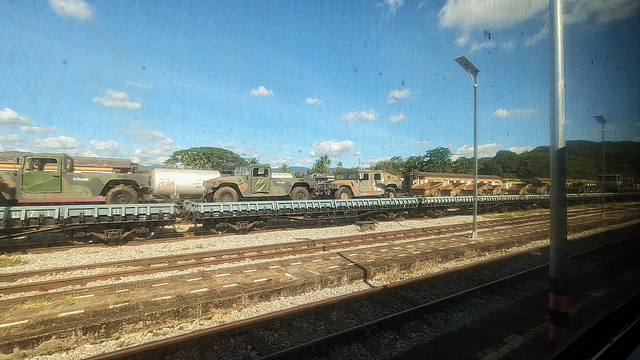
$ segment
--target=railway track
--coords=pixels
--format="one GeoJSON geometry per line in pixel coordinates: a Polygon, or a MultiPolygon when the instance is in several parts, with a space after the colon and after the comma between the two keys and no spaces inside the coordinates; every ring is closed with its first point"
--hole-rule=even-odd
{"type": "MultiPolygon", "coordinates": [[[[319,358],[418,359],[427,355],[436,358],[499,358],[503,357],[527,359],[551,358],[563,349],[564,344],[551,344],[547,337],[545,316],[548,312],[545,302],[548,291],[548,264],[535,264],[530,253],[518,253],[464,267],[405,281],[258,317],[99,356],[94,359],[188,358],[267,359],[319,358]],[[493,279],[486,274],[497,274],[493,279]],[[517,313],[518,321],[512,321],[517,313]]],[[[635,264],[640,251],[635,230],[634,236],[570,256],[575,270],[571,280],[572,287],[574,328],[584,331],[606,312],[599,306],[611,301],[614,308],[625,300],[634,297],[640,284],[640,271],[635,264]]]]}
{"type": "MultiPolygon", "coordinates": [[[[350,274],[338,276],[362,280],[362,270],[366,277],[382,273],[389,266],[396,267],[403,262],[409,264],[469,257],[478,253],[507,249],[518,243],[543,239],[548,236],[548,216],[539,215],[523,218],[503,219],[481,222],[481,229],[495,229],[490,233],[495,242],[484,244],[471,244],[466,236],[459,236],[460,232],[470,232],[470,226],[447,226],[434,229],[415,229],[413,235],[400,232],[376,234],[370,233],[350,238],[340,238],[300,242],[295,245],[307,244],[308,248],[296,248],[282,249],[282,244],[268,249],[253,248],[251,253],[239,256],[236,248],[217,260],[223,263],[238,262],[241,256],[252,258],[263,256],[272,259],[263,266],[235,266],[234,270],[206,271],[198,270],[190,275],[162,275],[158,278],[144,280],[128,279],[108,285],[29,296],[3,301],[8,308],[28,309],[34,304],[54,304],[57,308],[46,313],[53,318],[69,318],[72,329],[52,329],[27,319],[6,318],[0,321],[0,332],[36,343],[51,335],[38,336],[37,331],[44,331],[57,337],[63,336],[66,331],[77,331],[85,326],[89,326],[86,332],[91,333],[97,324],[109,328],[114,317],[126,322],[136,321],[123,319],[129,316],[138,317],[141,313],[146,324],[153,327],[163,323],[162,316],[185,318],[182,314],[172,313],[175,306],[205,306],[220,307],[237,305],[246,306],[247,302],[266,298],[258,293],[264,289],[275,289],[274,296],[280,297],[283,292],[288,293],[302,287],[301,278],[292,282],[287,273],[297,275],[302,262],[290,261],[293,250],[304,252],[315,251],[320,252],[306,260],[312,270],[323,275],[326,280],[317,281],[318,287],[332,284],[333,271],[352,268],[350,274]],[[368,241],[374,248],[355,249],[338,253],[328,252],[333,246],[344,249],[361,246],[368,241]],[[416,236],[421,239],[439,235],[438,241],[406,240],[398,246],[401,237],[416,236]],[[109,309],[118,309],[117,313],[109,315],[108,311],[95,308],[104,303],[109,309]],[[23,333],[19,328],[26,321],[37,330],[25,329],[23,333]],[[273,279],[267,279],[266,273],[279,271],[273,279]],[[389,260],[392,265],[374,265],[389,260]],[[521,225],[517,230],[508,231],[507,227],[515,227],[521,225]],[[148,314],[154,312],[153,321],[149,321],[148,314]],[[369,249],[376,249],[377,254],[373,254],[369,249]],[[213,295],[219,290],[221,295],[213,295]],[[442,234],[449,231],[454,234],[442,234]]],[[[608,219],[600,219],[598,211],[591,211],[586,214],[575,214],[569,223],[571,231],[582,231],[606,225],[610,222],[623,222],[636,219],[637,209],[622,209],[616,212],[610,211],[608,219]]],[[[175,265],[202,267],[202,263],[193,260],[194,254],[189,254],[192,258],[172,259],[175,265]],[[185,260],[187,264],[177,264],[185,260]]],[[[160,259],[145,272],[170,272],[166,269],[167,259],[160,259]]],[[[122,278],[122,271],[99,276],[122,278]]],[[[70,284],[62,282],[54,286],[45,281],[39,285],[56,287],[70,284]]],[[[25,288],[6,291],[13,294],[25,288]]],[[[88,282],[85,276],[79,283],[88,282]]],[[[7,340],[3,345],[10,346],[11,342],[7,340]]],[[[28,345],[21,343],[19,347],[28,345]]]]}
{"type": "MultiPolygon", "coordinates": [[[[458,224],[424,228],[412,229],[381,233],[365,233],[360,235],[323,239],[296,241],[292,242],[235,249],[210,251],[104,263],[100,263],[61,268],[46,269],[24,272],[0,274],[0,294],[4,295],[23,292],[42,291],[76,285],[84,285],[91,282],[118,277],[120,278],[172,271],[180,271],[207,266],[242,261],[272,259],[280,257],[310,254],[361,246],[371,246],[383,243],[455,234],[470,231],[471,224],[458,224]],[[109,271],[91,275],[76,276],[68,275],[80,271],[97,270],[108,269],[109,271]],[[36,279],[33,281],[20,281],[25,279],[36,279]],[[45,277],[46,280],[38,281],[37,279],[45,277]]],[[[526,217],[483,221],[477,225],[482,229],[516,226],[523,224],[547,224],[548,215],[531,215],[526,217]]],[[[588,212],[574,213],[571,215],[583,217],[599,213],[593,210],[588,212]]]]}

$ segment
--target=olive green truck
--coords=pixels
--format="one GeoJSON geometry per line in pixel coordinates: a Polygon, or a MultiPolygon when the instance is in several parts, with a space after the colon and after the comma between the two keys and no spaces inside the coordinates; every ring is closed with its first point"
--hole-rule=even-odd
{"type": "Polygon", "coordinates": [[[149,176],[144,174],[120,173],[75,172],[74,159],[66,154],[25,154],[15,157],[17,166],[13,169],[0,171],[0,204],[70,203],[103,202],[111,204],[137,203],[141,200],[150,198],[149,176]]]}
{"type": "Polygon", "coordinates": [[[309,200],[315,194],[317,185],[313,178],[286,178],[273,176],[271,166],[267,164],[260,164],[258,165],[248,165],[238,166],[235,170],[235,176],[224,177],[206,180],[202,183],[205,189],[204,198],[205,202],[234,202],[241,199],[252,198],[278,198],[287,197],[293,200],[309,200]]]}

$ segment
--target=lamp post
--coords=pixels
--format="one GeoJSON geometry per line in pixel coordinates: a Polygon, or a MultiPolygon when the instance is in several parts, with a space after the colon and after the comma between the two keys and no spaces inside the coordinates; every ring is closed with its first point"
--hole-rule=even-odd
{"type": "Polygon", "coordinates": [[[605,124],[606,120],[605,119],[602,115],[597,115],[599,116],[595,116],[595,118],[602,126],[602,186],[601,190],[602,194],[601,217],[604,217],[604,209],[605,197],[604,192],[605,192],[604,188],[605,184],[605,141],[604,137],[605,131],[605,124]]]}
{"type": "Polygon", "coordinates": [[[551,136],[550,140],[550,172],[551,178],[549,268],[550,285],[549,298],[549,319],[550,323],[549,334],[550,340],[557,342],[567,341],[570,323],[568,282],[569,274],[567,227],[566,184],[566,146],[564,130],[565,126],[564,75],[563,32],[563,0],[549,0],[550,48],[551,61],[550,72],[550,108],[551,112],[550,123],[551,136]]]}
{"type": "Polygon", "coordinates": [[[477,195],[478,173],[477,169],[478,165],[478,87],[478,77],[479,69],[464,55],[454,59],[460,66],[470,74],[474,88],[474,172],[473,195],[473,229],[471,237],[473,239],[477,239],[477,195]]]}

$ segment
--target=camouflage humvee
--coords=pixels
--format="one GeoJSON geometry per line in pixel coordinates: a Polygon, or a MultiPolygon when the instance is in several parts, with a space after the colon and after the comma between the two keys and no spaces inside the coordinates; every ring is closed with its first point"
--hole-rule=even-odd
{"type": "Polygon", "coordinates": [[[311,178],[273,178],[271,166],[267,164],[249,165],[238,166],[235,171],[235,176],[223,177],[204,181],[203,186],[205,187],[204,198],[205,202],[234,202],[242,198],[271,197],[288,197],[294,200],[309,200],[315,192],[316,186],[316,182],[311,178]]]}
{"type": "Polygon", "coordinates": [[[120,203],[138,203],[141,197],[146,198],[150,196],[149,179],[148,175],[136,174],[94,173],[74,172],[74,159],[67,154],[26,154],[15,160],[20,166],[11,170],[0,171],[0,203],[69,203],[92,202],[105,202],[109,204],[120,203]]]}
{"type": "Polygon", "coordinates": [[[402,180],[399,176],[392,175],[380,170],[354,170],[348,170],[343,174],[338,175],[336,180],[324,182],[318,185],[318,192],[335,199],[347,199],[353,197],[381,196],[393,198],[402,187],[402,180]]]}

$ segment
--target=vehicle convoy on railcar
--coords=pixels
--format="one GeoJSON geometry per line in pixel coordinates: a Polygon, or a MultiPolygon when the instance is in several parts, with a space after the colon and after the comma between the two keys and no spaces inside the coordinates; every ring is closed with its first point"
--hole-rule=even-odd
{"type": "Polygon", "coordinates": [[[76,172],[73,158],[66,154],[26,154],[19,157],[16,162],[20,164],[18,169],[0,171],[0,201],[6,204],[99,202],[114,203],[136,203],[148,197],[151,192],[148,175],[127,173],[76,172]]]}
{"type": "Polygon", "coordinates": [[[402,191],[403,186],[403,182],[400,177],[387,173],[381,170],[349,169],[343,173],[339,174],[335,180],[322,182],[318,186],[318,194],[337,199],[348,199],[354,197],[360,197],[381,196],[389,198],[395,197],[398,192],[402,191]]]}
{"type": "Polygon", "coordinates": [[[138,166],[128,160],[107,158],[73,157],[66,154],[28,154],[0,153],[0,204],[35,204],[90,203],[127,204],[163,200],[192,199],[201,199],[204,191],[203,180],[220,177],[221,171],[205,170],[172,169],[154,168],[148,173],[139,172],[138,166]]]}
{"type": "Polygon", "coordinates": [[[280,176],[274,178],[271,166],[267,164],[256,164],[254,165],[241,165],[236,168],[234,176],[216,178],[207,180],[203,184],[205,189],[203,199],[208,202],[234,202],[241,199],[264,198],[287,197],[294,200],[309,200],[316,193],[317,187],[317,183],[315,179],[311,178],[287,178],[280,176]]]}

